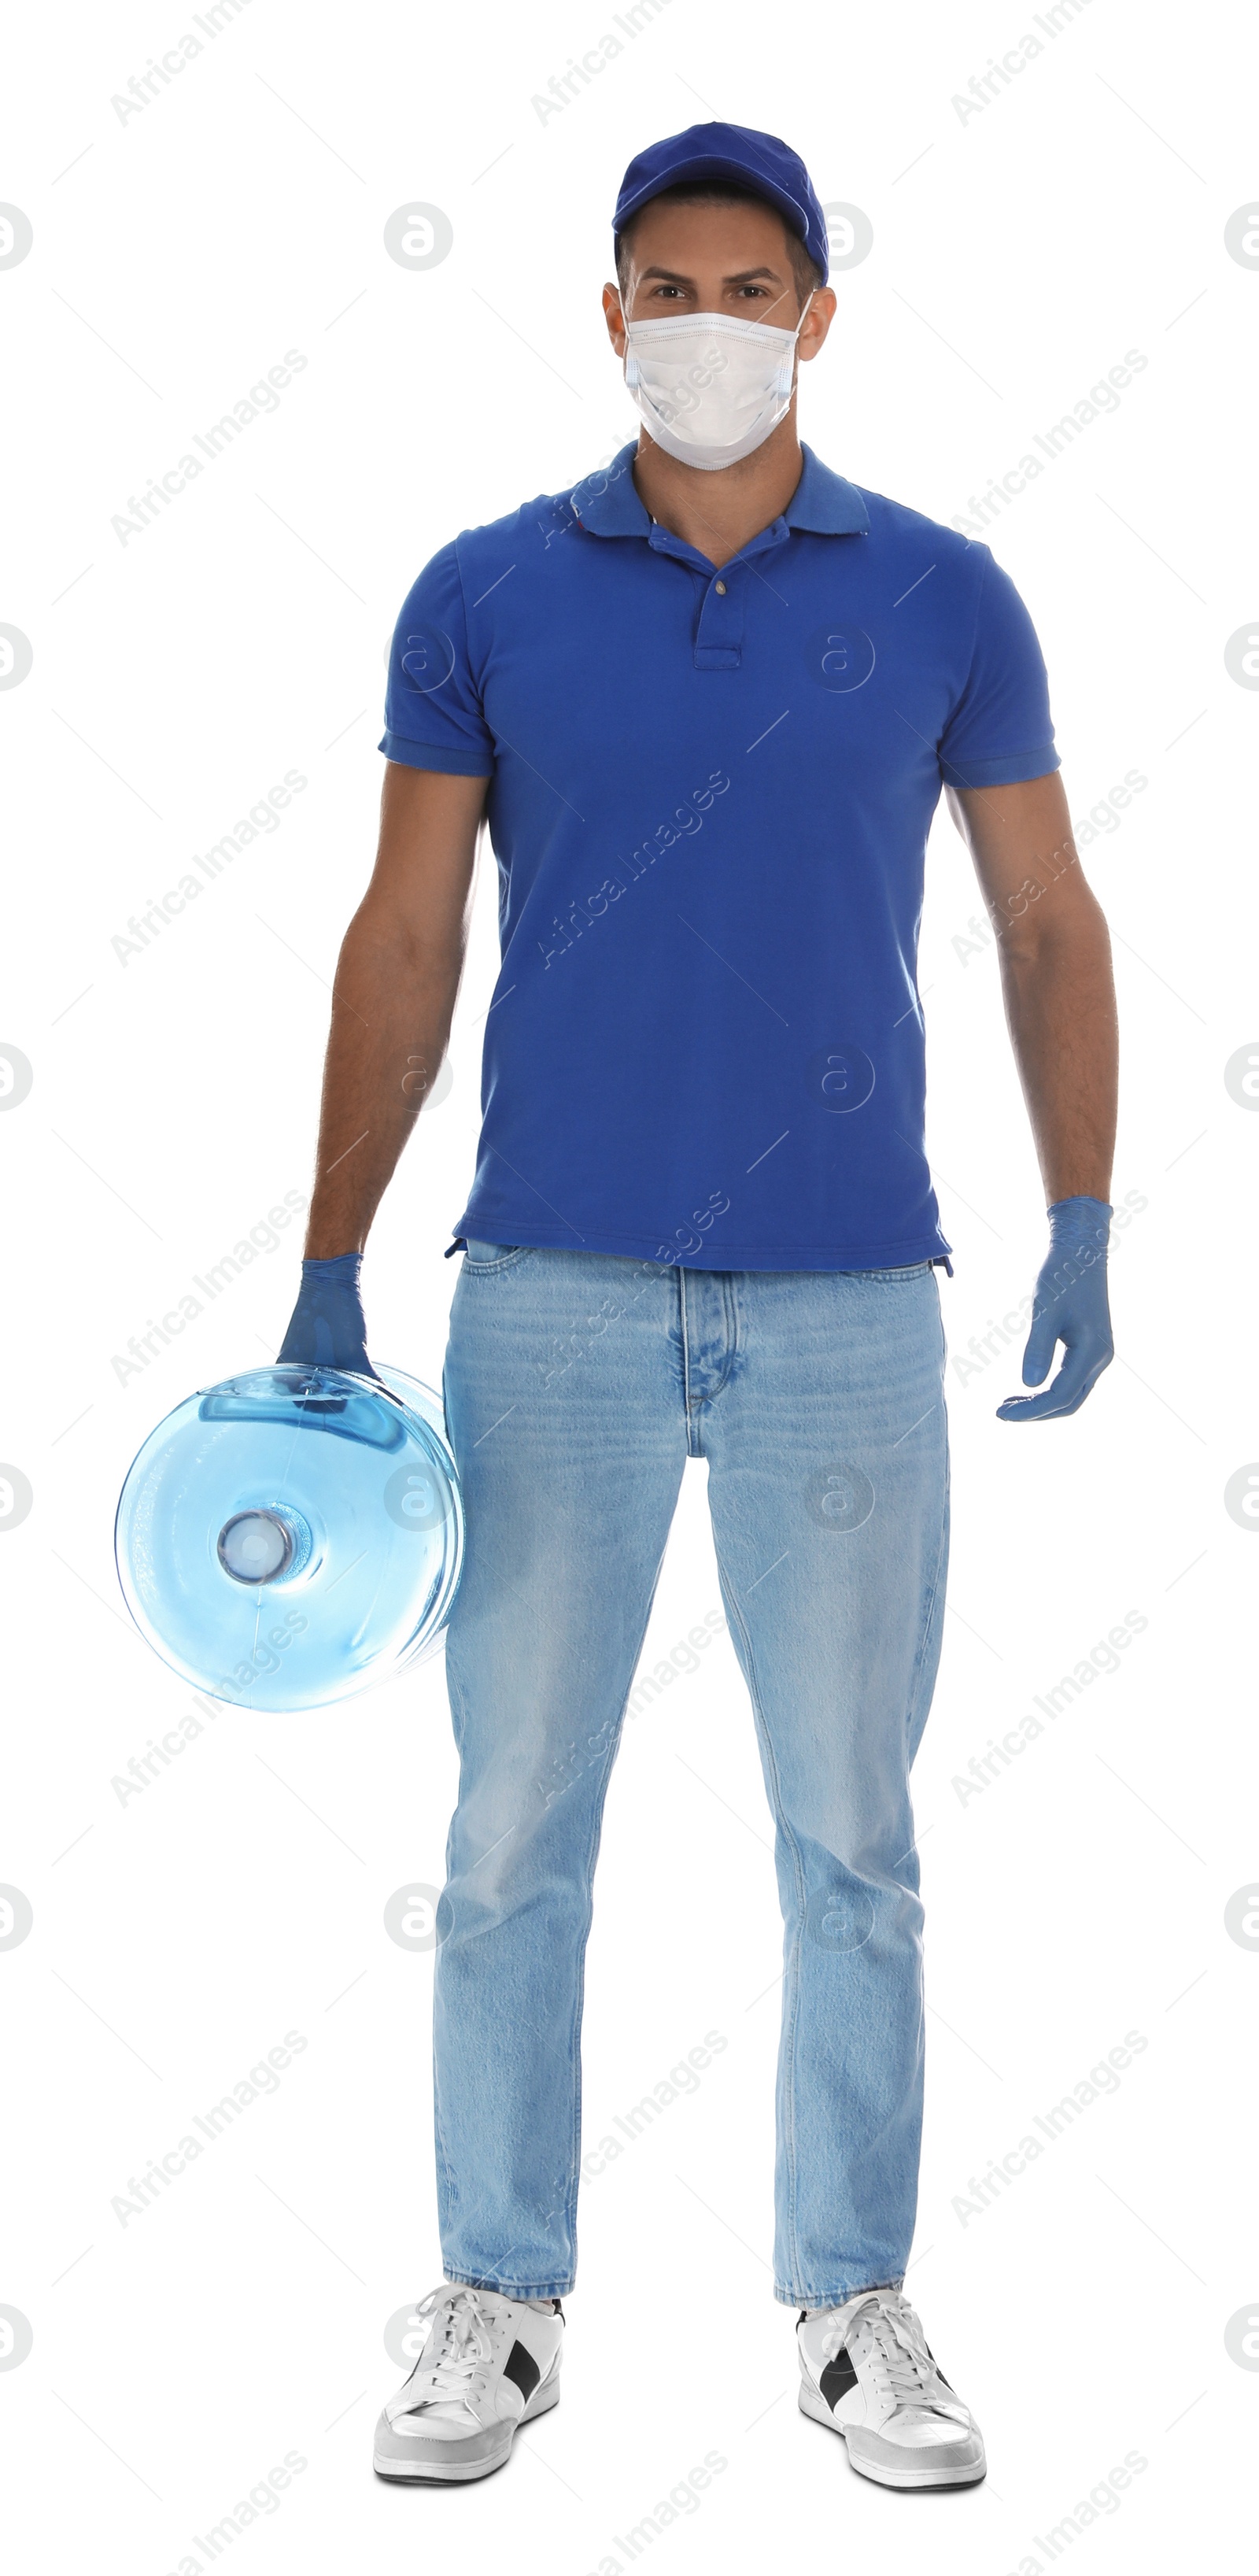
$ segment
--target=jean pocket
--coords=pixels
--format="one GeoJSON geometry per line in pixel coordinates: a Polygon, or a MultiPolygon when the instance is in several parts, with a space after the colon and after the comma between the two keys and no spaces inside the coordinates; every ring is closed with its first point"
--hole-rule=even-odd
{"type": "Polygon", "coordinates": [[[465,1248],[464,1270],[478,1272],[503,1270],[522,1260],[529,1247],[501,1244],[469,1238],[465,1248]]]}
{"type": "Polygon", "coordinates": [[[916,1277],[932,1269],[931,1261],[925,1259],[908,1265],[882,1267],[874,1269],[846,1270],[839,1274],[844,1277],[893,1284],[916,1277]]]}

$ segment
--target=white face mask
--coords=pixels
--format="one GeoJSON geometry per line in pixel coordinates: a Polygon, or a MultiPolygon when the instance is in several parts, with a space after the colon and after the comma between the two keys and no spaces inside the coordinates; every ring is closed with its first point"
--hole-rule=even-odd
{"type": "Polygon", "coordinates": [[[702,470],[718,470],[751,455],[784,418],[791,402],[798,334],[805,315],[792,331],[721,314],[681,315],[628,323],[624,381],[653,440],[670,456],[702,470]]]}

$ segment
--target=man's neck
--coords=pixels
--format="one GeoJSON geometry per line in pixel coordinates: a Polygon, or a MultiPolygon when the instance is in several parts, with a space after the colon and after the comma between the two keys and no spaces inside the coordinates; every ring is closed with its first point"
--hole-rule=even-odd
{"type": "Polygon", "coordinates": [[[632,469],[636,490],[652,518],[720,568],[785,511],[799,483],[804,461],[793,410],[751,456],[717,471],[703,471],[673,459],[642,430],[632,469]]]}

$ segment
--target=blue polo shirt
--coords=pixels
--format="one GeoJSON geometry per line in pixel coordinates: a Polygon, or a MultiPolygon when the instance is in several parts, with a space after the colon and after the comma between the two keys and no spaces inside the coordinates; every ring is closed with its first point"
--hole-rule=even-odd
{"type": "Polygon", "coordinates": [[[925,1030],[915,971],[927,835],[942,785],[995,788],[1057,769],[1045,668],[1027,609],[986,546],[830,472],[809,449],[789,508],[721,569],[649,517],[632,480],[633,442],[586,482],[463,534],[433,557],[405,600],[392,644],[383,753],[396,763],[490,780],[487,815],[498,871],[501,968],[485,1026],[479,1159],[456,1234],[724,1269],[875,1269],[947,1254],[924,1146],[925,1030]]]}

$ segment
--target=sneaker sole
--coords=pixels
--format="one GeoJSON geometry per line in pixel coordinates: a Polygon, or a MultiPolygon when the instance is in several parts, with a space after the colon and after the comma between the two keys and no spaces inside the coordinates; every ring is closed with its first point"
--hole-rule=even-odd
{"type": "MultiPolygon", "coordinates": [[[[539,2386],[517,2423],[508,2423],[504,2428],[506,2438],[500,2449],[489,2457],[463,2463],[451,2462],[436,2469],[417,2460],[415,2468],[393,2459],[383,2460],[374,2452],[373,2471],[383,2481],[411,2485],[443,2486],[448,2483],[476,2481],[494,2473],[506,2464],[510,2456],[514,2435],[520,2426],[553,2409],[559,2403],[560,2389],[556,2380],[539,2386]]],[[[417,2452],[424,2447],[417,2442],[417,2452]]]]}
{"type": "Polygon", "coordinates": [[[835,2419],[825,2402],[807,2381],[802,2380],[799,2392],[799,2411],[843,2439],[850,2469],[869,2480],[897,2490],[928,2491],[979,2483],[986,2477],[986,2456],[976,2464],[942,2469],[908,2467],[902,2472],[894,2472],[854,2456],[847,2440],[847,2428],[835,2419]]]}

